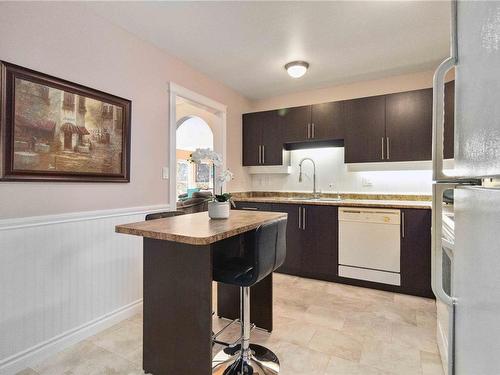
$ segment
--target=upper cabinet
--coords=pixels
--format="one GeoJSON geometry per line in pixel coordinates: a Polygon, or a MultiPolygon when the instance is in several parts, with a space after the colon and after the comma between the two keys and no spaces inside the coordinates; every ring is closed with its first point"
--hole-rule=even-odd
{"type": "Polygon", "coordinates": [[[432,89],[425,89],[386,95],[385,147],[386,145],[385,160],[390,161],[409,161],[432,160],[432,89]]]}
{"type": "Polygon", "coordinates": [[[281,165],[283,162],[283,135],[282,118],[277,111],[266,111],[246,114],[243,115],[243,166],[274,165],[281,165]]]}
{"type": "Polygon", "coordinates": [[[385,160],[385,96],[376,96],[346,101],[346,125],[344,130],[345,138],[345,163],[351,163],[374,162],[380,162],[385,160]]]}
{"type": "Polygon", "coordinates": [[[336,139],[344,139],[345,115],[345,104],[342,100],[337,102],[334,102],[315,104],[311,106],[311,139],[315,140],[336,139]]]}
{"type": "Polygon", "coordinates": [[[311,106],[303,106],[299,107],[295,107],[278,110],[283,122],[284,138],[284,142],[299,142],[308,139],[310,134],[311,114],[311,106]]]}
{"type": "Polygon", "coordinates": [[[344,102],[329,102],[308,106],[294,107],[280,110],[279,112],[282,116],[283,120],[285,137],[284,138],[286,143],[320,140],[337,139],[343,139],[343,131],[345,118],[344,111],[344,102]]]}
{"type": "MultiPolygon", "coordinates": [[[[363,98],[247,114],[243,115],[243,166],[268,165],[281,165],[283,160],[283,143],[306,143],[306,147],[315,141],[336,140],[344,140],[345,163],[394,162],[432,160],[432,88],[411,91],[363,98]]],[[[445,135],[444,158],[453,158],[454,134],[454,82],[450,81],[445,88],[445,135]]]]}

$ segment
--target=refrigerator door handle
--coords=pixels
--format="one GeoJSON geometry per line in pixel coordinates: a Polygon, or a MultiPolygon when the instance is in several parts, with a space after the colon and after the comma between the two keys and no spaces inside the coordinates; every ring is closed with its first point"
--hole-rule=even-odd
{"type": "Polygon", "coordinates": [[[442,234],[443,196],[444,191],[455,188],[458,185],[454,183],[434,183],[433,188],[432,215],[432,235],[431,258],[431,282],[432,290],[438,300],[450,307],[449,311],[448,344],[448,375],[454,375],[454,329],[455,315],[456,299],[445,292],[443,286],[443,251],[442,234]]]}
{"type": "Polygon", "coordinates": [[[435,72],[433,80],[433,95],[432,132],[433,136],[432,151],[433,180],[438,181],[449,179],[450,177],[445,174],[443,170],[444,148],[444,102],[445,76],[448,71],[455,66],[456,58],[450,57],[441,63],[435,72]]]}
{"type": "Polygon", "coordinates": [[[432,133],[433,137],[432,150],[433,181],[442,181],[449,180],[451,176],[446,176],[443,169],[444,149],[444,103],[445,77],[447,72],[456,65],[457,61],[457,0],[452,0],[451,5],[451,51],[450,56],[439,65],[434,74],[433,81],[433,99],[432,122],[432,133]]]}

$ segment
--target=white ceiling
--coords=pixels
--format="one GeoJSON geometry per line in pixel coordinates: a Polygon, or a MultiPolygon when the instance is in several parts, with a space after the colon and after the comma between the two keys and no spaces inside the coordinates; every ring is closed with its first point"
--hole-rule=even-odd
{"type": "Polygon", "coordinates": [[[85,4],[101,16],[163,49],[213,78],[223,82],[251,100],[354,81],[380,78],[385,76],[433,69],[449,52],[449,2],[434,1],[298,2],[155,2],[97,2],[85,4]],[[311,64],[308,73],[300,79],[290,79],[282,66],[291,60],[306,60],[311,64]]]}

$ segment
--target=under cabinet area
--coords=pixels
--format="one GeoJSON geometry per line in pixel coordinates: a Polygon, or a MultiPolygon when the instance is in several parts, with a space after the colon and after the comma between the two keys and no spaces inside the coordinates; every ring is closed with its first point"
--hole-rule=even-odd
{"type": "Polygon", "coordinates": [[[398,259],[399,264],[398,285],[339,276],[339,207],[335,205],[323,205],[286,203],[236,202],[236,209],[284,212],[288,214],[287,235],[287,253],[285,263],[276,271],[281,273],[377,289],[433,298],[431,286],[431,209],[404,208],[390,210],[398,215],[397,226],[399,232],[397,236],[400,252],[398,259]]]}

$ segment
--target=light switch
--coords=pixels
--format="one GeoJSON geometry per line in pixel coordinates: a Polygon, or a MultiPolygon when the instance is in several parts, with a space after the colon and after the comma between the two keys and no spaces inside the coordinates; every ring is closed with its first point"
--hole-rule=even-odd
{"type": "Polygon", "coordinates": [[[162,179],[166,180],[169,179],[169,167],[162,167],[162,179]]]}

